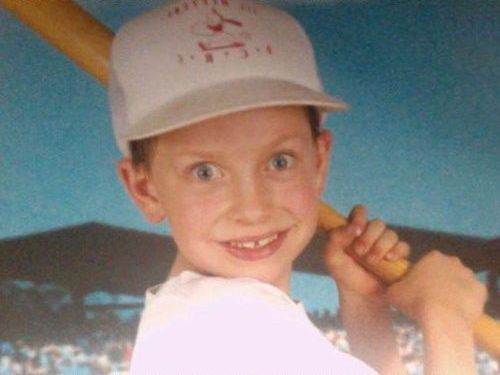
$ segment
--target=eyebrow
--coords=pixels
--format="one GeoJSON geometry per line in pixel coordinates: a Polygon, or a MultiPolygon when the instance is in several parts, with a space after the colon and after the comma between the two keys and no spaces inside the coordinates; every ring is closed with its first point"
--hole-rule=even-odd
{"type": "MultiPolygon", "coordinates": [[[[193,158],[200,159],[209,160],[217,158],[220,154],[219,149],[213,151],[211,150],[200,150],[196,148],[192,149],[184,149],[180,151],[175,153],[175,158],[193,158]]],[[[298,141],[302,144],[303,136],[294,134],[289,136],[282,137],[276,140],[274,140],[262,146],[263,147],[274,148],[294,142],[298,141]]]]}
{"type": "Polygon", "coordinates": [[[269,145],[276,146],[277,146],[284,143],[289,143],[293,141],[297,140],[301,142],[304,140],[303,136],[295,134],[296,135],[291,135],[287,137],[281,138],[275,142],[273,142],[269,145]]]}

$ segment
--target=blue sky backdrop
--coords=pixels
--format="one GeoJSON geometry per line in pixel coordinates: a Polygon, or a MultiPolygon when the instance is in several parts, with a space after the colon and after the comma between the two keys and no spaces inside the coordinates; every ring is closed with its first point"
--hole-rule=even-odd
{"type": "MultiPolygon", "coordinates": [[[[442,2],[428,1],[276,1],[271,2],[289,11],[301,21],[315,45],[317,58],[326,91],[343,99],[352,105],[348,113],[328,117],[328,125],[336,136],[326,200],[344,214],[357,202],[365,203],[373,213],[388,223],[484,237],[498,236],[500,225],[500,117],[499,94],[500,86],[499,3],[495,1],[442,2]]],[[[114,166],[120,156],[112,137],[105,89],[6,12],[0,8],[0,239],[93,221],[166,234],[164,226],[152,227],[143,220],[126,196],[116,177],[114,166]]],[[[133,16],[162,2],[127,0],[118,1],[78,0],[80,4],[113,30],[133,16]]]]}

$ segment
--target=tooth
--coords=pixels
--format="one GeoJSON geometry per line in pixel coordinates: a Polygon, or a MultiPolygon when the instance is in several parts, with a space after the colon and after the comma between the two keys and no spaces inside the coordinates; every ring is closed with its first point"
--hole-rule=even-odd
{"type": "Polygon", "coordinates": [[[253,242],[244,242],[243,245],[244,248],[254,248],[255,246],[254,247],[255,243],[253,242]]]}
{"type": "Polygon", "coordinates": [[[242,242],[232,241],[230,241],[230,246],[243,249],[253,249],[262,247],[267,245],[277,239],[278,235],[279,234],[275,234],[273,235],[259,240],[242,242]]]}

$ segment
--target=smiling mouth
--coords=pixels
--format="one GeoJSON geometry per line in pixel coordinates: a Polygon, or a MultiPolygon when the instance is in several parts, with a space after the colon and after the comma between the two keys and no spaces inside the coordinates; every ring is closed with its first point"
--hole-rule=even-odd
{"type": "Polygon", "coordinates": [[[233,256],[242,260],[253,261],[266,258],[274,254],[279,249],[285,238],[288,231],[281,231],[268,236],[256,239],[252,239],[234,240],[223,242],[223,245],[226,251],[233,256]]]}
{"type": "Polygon", "coordinates": [[[277,239],[278,237],[278,233],[274,233],[276,234],[258,240],[252,241],[229,241],[229,246],[240,249],[256,249],[261,248],[271,243],[277,239]]]}

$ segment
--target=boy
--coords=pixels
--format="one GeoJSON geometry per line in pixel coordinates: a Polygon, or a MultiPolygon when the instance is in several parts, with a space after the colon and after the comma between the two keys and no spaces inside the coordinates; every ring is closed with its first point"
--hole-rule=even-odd
{"type": "Polygon", "coordinates": [[[131,364],[131,374],[373,374],[371,367],[384,374],[401,374],[405,371],[399,358],[389,318],[389,305],[393,305],[418,322],[425,336],[427,374],[471,374],[475,372],[470,324],[481,314],[486,292],[460,263],[434,252],[419,262],[403,280],[387,289],[355,263],[344,251],[353,250],[375,263],[383,258],[396,259],[408,256],[408,246],[378,220],[368,221],[365,207],[354,207],[347,225],[332,232],[325,250],[325,263],[339,289],[341,312],[354,354],[370,365],[335,350],[307,318],[302,306],[287,297],[293,263],[314,234],[318,218],[318,202],[326,180],[332,133],[320,128],[323,113],[346,109],[346,104],[322,92],[310,42],[296,21],[281,11],[254,2],[234,0],[195,0],[169,3],[131,21],[118,32],[112,47],[110,99],[115,137],[125,158],[118,163],[118,172],[127,191],[150,223],[166,221],[179,249],[166,283],[148,291],[131,364]]]}

